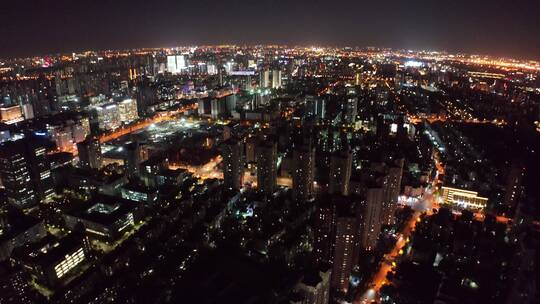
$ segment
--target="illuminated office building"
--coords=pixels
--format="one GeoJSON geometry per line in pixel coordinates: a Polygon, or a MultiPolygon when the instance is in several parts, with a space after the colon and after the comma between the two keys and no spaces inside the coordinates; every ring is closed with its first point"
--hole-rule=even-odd
{"type": "Polygon", "coordinates": [[[129,98],[119,102],[118,105],[119,118],[122,123],[129,123],[134,121],[138,119],[138,114],[137,101],[134,99],[129,98]]]}
{"type": "Polygon", "coordinates": [[[105,105],[95,107],[97,114],[98,123],[100,129],[105,130],[114,130],[120,127],[121,123],[120,115],[118,105],[114,103],[110,103],[105,105]]]}
{"type": "Polygon", "coordinates": [[[488,198],[478,196],[478,192],[455,188],[443,186],[442,189],[442,203],[458,209],[481,210],[485,209],[487,205],[488,198]]]}
{"type": "Polygon", "coordinates": [[[277,89],[282,87],[282,74],[281,70],[277,69],[273,70],[262,70],[260,73],[260,77],[259,86],[262,88],[270,88],[277,89]]]}
{"type": "Polygon", "coordinates": [[[265,88],[271,87],[270,86],[271,82],[270,81],[270,71],[268,70],[262,70],[260,74],[260,84],[259,82],[260,87],[265,88]]]}
{"type": "Polygon", "coordinates": [[[0,109],[0,121],[4,123],[9,124],[15,123],[24,120],[23,114],[19,105],[16,105],[12,106],[1,106],[0,109]]]}
{"type": "Polygon", "coordinates": [[[216,75],[218,72],[218,70],[215,64],[207,64],[207,74],[210,75],[216,75]]]}
{"type": "Polygon", "coordinates": [[[13,255],[12,260],[21,265],[31,273],[35,277],[37,282],[49,288],[56,288],[76,275],[76,269],[81,267],[89,259],[90,249],[88,239],[78,232],[73,232],[60,239],[49,235],[37,243],[27,247],[23,247],[15,249],[13,255]]]}
{"type": "Polygon", "coordinates": [[[0,174],[4,186],[6,190],[7,201],[11,204],[20,208],[25,208],[30,207],[35,204],[40,200],[51,198],[54,193],[53,184],[50,167],[50,163],[46,160],[46,144],[44,139],[39,137],[28,134],[23,138],[13,141],[6,141],[0,145],[0,174]]]}
{"type": "Polygon", "coordinates": [[[272,71],[272,88],[277,89],[282,87],[282,71],[277,69],[272,71]]]}
{"type": "Polygon", "coordinates": [[[34,185],[31,178],[29,163],[26,156],[26,152],[24,148],[11,142],[5,142],[0,149],[0,172],[7,200],[11,204],[23,208],[33,206],[36,202],[36,194],[34,185]]]}
{"type": "Polygon", "coordinates": [[[171,55],[167,56],[167,71],[173,74],[178,74],[185,70],[187,66],[186,64],[186,60],[184,55],[171,55]]]}

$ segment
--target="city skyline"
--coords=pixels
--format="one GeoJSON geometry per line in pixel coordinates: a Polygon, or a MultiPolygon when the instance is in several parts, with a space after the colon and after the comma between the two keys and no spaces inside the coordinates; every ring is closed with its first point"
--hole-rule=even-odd
{"type": "Polygon", "coordinates": [[[6,3],[0,13],[0,205],[0,303],[25,304],[193,303],[360,304],[462,303],[473,304],[537,304],[540,297],[540,157],[540,58],[538,2],[452,0],[445,3],[430,0],[370,2],[339,0],[329,3],[318,0],[200,1],[48,1],[30,0],[6,3]]]}
{"type": "Polygon", "coordinates": [[[78,55],[91,53],[95,54],[136,53],[136,52],[149,53],[161,51],[173,53],[179,50],[194,50],[208,48],[227,48],[231,47],[244,48],[259,48],[274,47],[294,50],[299,49],[309,49],[313,51],[319,50],[323,52],[329,50],[353,50],[359,52],[386,52],[403,55],[406,58],[408,54],[412,57],[419,54],[427,56],[454,56],[457,58],[472,58],[496,60],[507,60],[511,62],[531,63],[535,65],[540,64],[540,60],[529,58],[523,58],[485,53],[453,52],[441,49],[424,49],[363,46],[345,45],[341,46],[333,45],[300,45],[278,44],[246,44],[224,43],[222,44],[196,44],[159,47],[150,46],[146,47],[109,49],[105,48],[99,49],[82,49],[52,53],[46,53],[34,54],[26,56],[0,57],[0,60],[9,61],[25,59],[54,57],[78,55]]]}

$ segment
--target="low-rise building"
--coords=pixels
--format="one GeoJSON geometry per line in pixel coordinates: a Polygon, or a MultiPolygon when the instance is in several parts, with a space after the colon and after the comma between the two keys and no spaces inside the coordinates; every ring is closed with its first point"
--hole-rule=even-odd
{"type": "Polygon", "coordinates": [[[46,236],[46,229],[43,221],[26,215],[18,209],[10,208],[8,210],[4,211],[0,214],[0,261],[8,259],[15,248],[38,241],[46,236]]]}
{"type": "Polygon", "coordinates": [[[39,242],[31,245],[18,248],[14,253],[12,257],[12,261],[21,265],[33,276],[36,278],[38,283],[44,285],[49,288],[55,288],[69,281],[70,278],[77,274],[76,269],[81,267],[90,257],[90,247],[87,238],[79,232],[73,232],[59,240],[50,234],[39,242]]]}
{"type": "Polygon", "coordinates": [[[88,236],[97,239],[105,241],[114,241],[120,238],[123,234],[143,219],[143,211],[142,204],[115,196],[101,195],[96,195],[89,200],[84,202],[74,202],[75,206],[72,210],[68,211],[65,215],[66,226],[70,229],[74,229],[77,225],[82,224],[88,236]]]}
{"type": "Polygon", "coordinates": [[[479,196],[478,192],[455,188],[443,186],[442,189],[442,202],[445,204],[451,205],[453,208],[475,210],[483,210],[487,207],[488,198],[479,196]]]}

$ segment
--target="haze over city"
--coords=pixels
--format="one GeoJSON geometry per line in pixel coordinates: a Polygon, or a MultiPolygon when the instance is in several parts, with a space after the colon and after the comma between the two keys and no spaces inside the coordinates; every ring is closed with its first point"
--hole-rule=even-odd
{"type": "Polygon", "coordinates": [[[221,44],[269,44],[377,47],[386,47],[417,50],[424,49],[472,53],[529,59],[540,59],[540,34],[537,30],[540,26],[540,3],[534,0],[512,1],[497,0],[489,1],[430,1],[426,0],[410,1],[364,1],[340,0],[331,2],[316,0],[279,1],[275,0],[251,1],[244,0],[226,1],[150,1],[71,1],[67,0],[47,1],[30,0],[26,1],[6,1],[0,13],[0,35],[2,39],[0,57],[40,55],[61,52],[149,47],[168,47],[182,45],[221,44]]]}

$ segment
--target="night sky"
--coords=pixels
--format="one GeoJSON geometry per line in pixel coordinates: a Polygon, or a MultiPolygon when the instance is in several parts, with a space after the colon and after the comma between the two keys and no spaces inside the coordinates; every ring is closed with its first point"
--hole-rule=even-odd
{"type": "Polygon", "coordinates": [[[96,49],[121,49],[135,47],[162,47],[182,45],[231,43],[244,44],[270,43],[281,44],[347,46],[373,46],[418,49],[429,49],[511,56],[521,58],[540,59],[540,0],[534,0],[348,0],[220,0],[172,1],[148,0],[3,0],[0,9],[0,57],[11,57],[96,49]]]}

